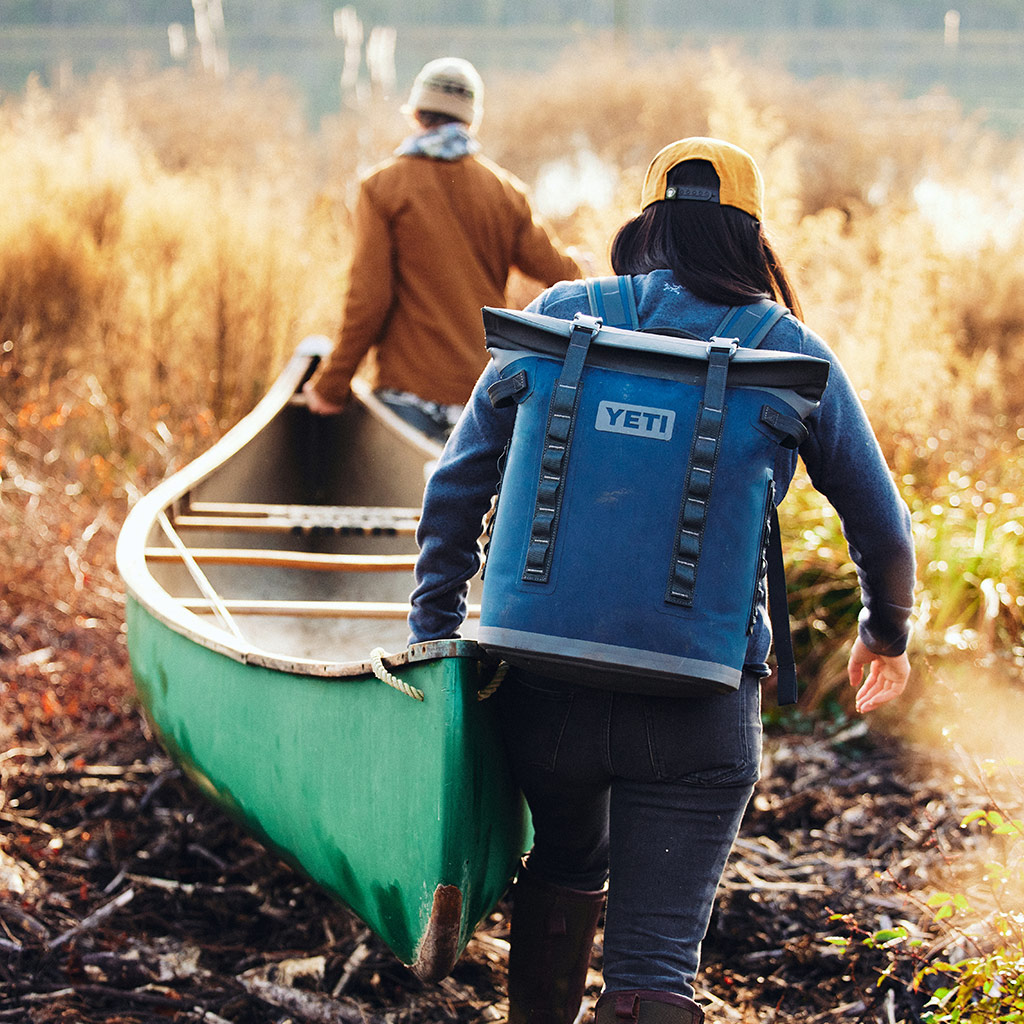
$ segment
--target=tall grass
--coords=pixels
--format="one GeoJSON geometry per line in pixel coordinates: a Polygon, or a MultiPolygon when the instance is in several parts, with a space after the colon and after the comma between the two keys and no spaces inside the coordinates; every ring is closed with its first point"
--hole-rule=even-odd
{"type": "MultiPolygon", "coordinates": [[[[586,153],[607,175],[601,203],[584,194],[575,208],[550,219],[563,241],[591,251],[598,271],[607,270],[607,243],[617,226],[633,214],[644,166],[662,144],[688,134],[723,135],[750,150],[766,173],[768,226],[801,295],[807,321],[834,346],[862,395],[913,514],[920,552],[920,643],[1023,658],[1024,576],[1020,541],[1024,488],[1017,453],[1024,435],[1024,231],[1018,203],[1024,184],[1024,144],[992,136],[944,96],[909,102],[874,85],[821,81],[808,84],[725,51],[648,53],[642,62],[609,46],[577,47],[554,71],[489,81],[482,139],[486,152],[532,186],[556,163],[586,153]]],[[[124,79],[101,78],[61,101],[34,84],[0,108],[5,187],[0,214],[0,382],[6,427],[0,427],[0,470],[9,496],[19,416],[56,416],[61,408],[108,403],[107,418],[68,420],[80,448],[114,458],[124,475],[152,462],[157,425],[171,438],[197,438],[197,422],[215,433],[253,404],[293,345],[307,332],[336,333],[350,243],[349,204],[360,172],[388,155],[407,128],[394,103],[342,110],[314,132],[304,126],[299,101],[280,83],[238,77],[220,83],[178,72],[124,79]]],[[[852,632],[857,590],[837,522],[806,486],[798,486],[784,508],[799,642],[823,696],[841,676],[834,641],[852,632]]],[[[519,281],[513,297],[528,299],[532,285],[519,281]]]]}
{"type": "Polygon", "coordinates": [[[236,417],[258,397],[286,351],[306,329],[330,329],[336,318],[343,249],[323,208],[315,203],[318,168],[307,159],[312,147],[291,100],[272,86],[233,84],[214,94],[210,82],[169,75],[137,88],[134,83],[98,82],[73,110],[62,109],[37,85],[0,110],[7,197],[0,221],[0,331],[15,373],[10,386],[23,394],[41,394],[71,370],[88,370],[101,380],[108,395],[138,412],[171,401],[179,414],[210,407],[219,421],[236,417]]]}

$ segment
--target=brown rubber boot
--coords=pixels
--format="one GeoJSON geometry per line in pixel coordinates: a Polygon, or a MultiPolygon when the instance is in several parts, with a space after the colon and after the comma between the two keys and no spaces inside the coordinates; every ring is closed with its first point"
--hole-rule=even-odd
{"type": "Polygon", "coordinates": [[[593,942],[604,903],[605,890],[590,892],[558,887],[538,879],[523,865],[512,892],[512,909],[508,979],[509,1015],[507,1024],[573,1024],[582,1001],[593,942]]]}
{"type": "Polygon", "coordinates": [[[622,991],[603,994],[598,1001],[595,1010],[595,1024],[703,1024],[705,1018],[702,1008],[695,1002],[687,997],[667,992],[641,991],[622,991]]]}

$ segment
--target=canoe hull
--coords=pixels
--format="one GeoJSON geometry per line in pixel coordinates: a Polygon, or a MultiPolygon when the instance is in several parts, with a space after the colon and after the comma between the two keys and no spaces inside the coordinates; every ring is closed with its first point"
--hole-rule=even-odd
{"type": "Polygon", "coordinates": [[[406,646],[408,597],[414,585],[415,531],[426,474],[441,448],[396,418],[360,381],[353,381],[354,399],[339,416],[315,417],[302,399],[302,385],[331,346],[325,337],[306,338],[256,407],[208,450],[143,496],[131,510],[118,536],[117,565],[125,584],[128,649],[141,701],[164,746],[211,800],[306,876],[348,906],[423,980],[437,980],[449,973],[478,922],[492,910],[514,875],[527,835],[525,805],[511,778],[497,729],[495,700],[478,700],[482,651],[469,639],[406,646]],[[423,692],[420,701],[375,675],[423,692]]]}
{"type": "Polygon", "coordinates": [[[213,802],[322,888],[351,908],[421,979],[434,980],[447,976],[476,926],[501,897],[516,867],[526,839],[527,812],[504,761],[494,700],[478,700],[482,669],[474,644],[457,641],[422,646],[423,657],[393,670],[403,681],[423,691],[422,703],[384,684],[372,675],[320,678],[245,663],[195,642],[168,626],[130,595],[127,606],[128,645],[139,695],[164,745],[213,802]]]}

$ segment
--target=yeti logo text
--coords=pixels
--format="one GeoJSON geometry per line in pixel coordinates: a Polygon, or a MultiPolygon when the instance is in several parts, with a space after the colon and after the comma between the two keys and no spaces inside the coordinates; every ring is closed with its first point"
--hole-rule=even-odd
{"type": "Polygon", "coordinates": [[[599,405],[595,426],[598,430],[653,438],[668,441],[672,438],[675,414],[673,410],[631,405],[602,401],[599,405]]]}

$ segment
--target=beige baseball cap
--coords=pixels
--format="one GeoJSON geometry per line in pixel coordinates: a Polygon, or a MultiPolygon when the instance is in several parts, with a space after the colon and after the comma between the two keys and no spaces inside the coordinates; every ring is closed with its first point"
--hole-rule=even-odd
{"type": "Polygon", "coordinates": [[[403,108],[404,113],[411,114],[418,110],[436,112],[449,115],[471,126],[476,126],[482,114],[483,84],[481,77],[473,65],[462,58],[446,57],[428,62],[416,77],[407,103],[403,108]]]}
{"type": "Polygon", "coordinates": [[[763,220],[763,201],[764,189],[762,177],[752,157],[739,147],[721,140],[705,137],[693,137],[674,142],[663,148],[655,157],[649,167],[642,187],[641,210],[645,209],[652,203],[663,200],[685,199],[713,202],[738,208],[758,220],[763,220]],[[668,186],[667,178],[671,169],[687,160],[706,160],[712,164],[719,176],[719,189],[668,186]]]}

